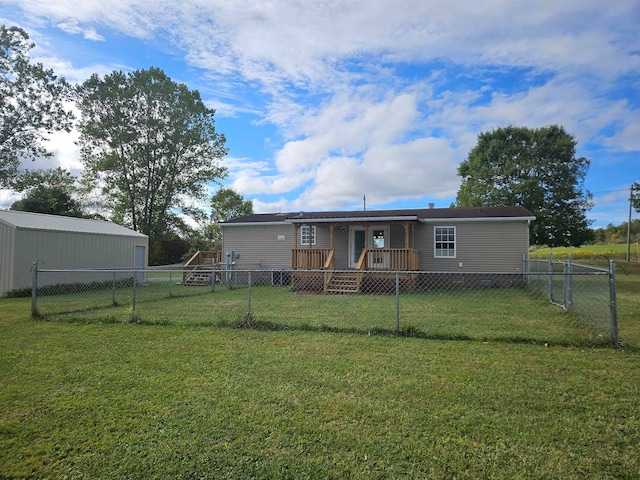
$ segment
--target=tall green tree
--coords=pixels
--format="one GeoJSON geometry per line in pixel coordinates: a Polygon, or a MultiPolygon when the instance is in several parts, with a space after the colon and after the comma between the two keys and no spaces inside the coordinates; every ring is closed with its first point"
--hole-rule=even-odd
{"type": "Polygon", "coordinates": [[[211,198],[210,204],[213,214],[217,221],[224,221],[243,216],[253,214],[253,201],[250,199],[246,199],[238,192],[231,188],[221,188],[211,198]]]}
{"type": "Polygon", "coordinates": [[[113,212],[113,219],[149,236],[152,243],[159,241],[184,227],[183,215],[196,217],[204,213],[194,206],[194,200],[205,200],[207,183],[218,181],[226,176],[226,169],[219,164],[226,152],[224,136],[215,130],[214,111],[204,105],[198,92],[173,81],[160,69],[152,68],[127,73],[116,71],[102,78],[95,74],[78,88],[78,102],[81,113],[79,141],[85,170],[83,181],[92,187],[100,187],[105,198],[105,207],[113,212]]]}
{"type": "Polygon", "coordinates": [[[29,50],[34,47],[25,31],[19,28],[0,25],[0,187],[9,187],[17,177],[22,160],[52,156],[42,144],[48,134],[58,130],[70,130],[73,119],[73,114],[65,109],[65,101],[70,99],[70,88],[64,78],[59,78],[50,70],[44,68],[42,64],[30,62],[29,50]]]}
{"type": "Polygon", "coordinates": [[[634,183],[631,187],[631,198],[630,200],[633,207],[635,211],[640,213],[640,181],[634,183]]]}
{"type": "Polygon", "coordinates": [[[210,248],[218,251],[221,246],[222,235],[221,230],[217,223],[239,217],[252,214],[253,212],[253,201],[250,199],[246,199],[239,193],[231,188],[225,187],[219,189],[212,197],[210,201],[211,210],[212,210],[211,221],[204,226],[205,236],[210,244],[210,248]]]}
{"type": "Polygon", "coordinates": [[[590,164],[589,159],[576,157],[576,141],[561,126],[553,125],[536,129],[512,126],[481,133],[477,144],[458,168],[462,183],[457,195],[456,204],[461,207],[513,205],[521,205],[530,210],[536,217],[530,228],[530,244],[554,246],[577,246],[589,241],[594,237],[586,214],[593,205],[592,196],[584,187],[584,180],[590,164]]]}
{"type": "Polygon", "coordinates": [[[10,208],[14,210],[78,217],[84,216],[83,205],[73,196],[77,194],[75,183],[76,179],[67,171],[58,167],[57,169],[28,171],[21,174],[14,184],[15,189],[25,192],[22,199],[13,203],[10,208]]]}

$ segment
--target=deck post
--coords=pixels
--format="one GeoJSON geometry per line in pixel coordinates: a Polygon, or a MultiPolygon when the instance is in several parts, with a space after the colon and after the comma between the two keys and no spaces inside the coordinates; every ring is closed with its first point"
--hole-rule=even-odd
{"type": "Polygon", "coordinates": [[[408,222],[404,222],[404,226],[405,242],[405,249],[409,249],[410,248],[409,243],[409,224],[408,222]]]}

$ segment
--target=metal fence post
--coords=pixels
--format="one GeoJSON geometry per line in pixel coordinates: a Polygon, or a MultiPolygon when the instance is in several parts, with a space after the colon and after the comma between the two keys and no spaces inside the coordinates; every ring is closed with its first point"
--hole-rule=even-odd
{"type": "Polygon", "coordinates": [[[37,316],[37,287],[38,265],[37,259],[32,265],[32,281],[31,304],[31,317],[33,318],[37,316]]]}
{"type": "Polygon", "coordinates": [[[548,293],[549,299],[552,304],[554,300],[553,297],[553,270],[552,255],[550,252],[549,256],[548,271],[549,275],[548,284],[548,293]]]}
{"type": "Polygon", "coordinates": [[[215,285],[216,281],[215,274],[215,261],[212,260],[211,277],[211,292],[215,292],[215,285]]]}
{"type": "Polygon", "coordinates": [[[172,270],[169,270],[169,297],[172,297],[172,270]]]}
{"type": "Polygon", "coordinates": [[[610,260],[609,282],[610,298],[610,333],[612,342],[616,345],[620,344],[619,343],[617,319],[616,286],[615,267],[615,261],[610,260]]]}
{"type": "Polygon", "coordinates": [[[252,281],[251,276],[251,271],[248,271],[248,318],[251,319],[251,285],[252,281]]]}
{"type": "Polygon", "coordinates": [[[116,304],[116,272],[114,269],[113,273],[112,284],[112,306],[115,306],[116,304]]]}
{"type": "Polygon", "coordinates": [[[137,271],[134,271],[133,277],[132,298],[132,320],[135,320],[136,310],[136,297],[137,277],[137,271]]]}
{"type": "Polygon", "coordinates": [[[564,306],[565,310],[570,310],[573,306],[573,295],[572,297],[573,289],[573,275],[572,256],[573,255],[569,254],[567,263],[565,265],[565,272],[564,295],[564,306]]]}

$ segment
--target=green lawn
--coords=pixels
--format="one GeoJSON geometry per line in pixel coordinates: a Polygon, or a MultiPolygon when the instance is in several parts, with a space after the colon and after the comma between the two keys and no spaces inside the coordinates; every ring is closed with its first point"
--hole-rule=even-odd
{"type": "MultiPolygon", "coordinates": [[[[535,328],[518,327],[526,341],[516,342],[508,320],[457,307],[442,311],[457,299],[431,299],[428,318],[438,318],[449,334],[433,339],[379,334],[393,329],[395,319],[379,313],[384,330],[337,329],[366,304],[347,305],[345,297],[295,296],[302,303],[279,311],[277,298],[267,296],[254,303],[258,326],[289,329],[231,328],[246,311],[246,290],[139,304],[142,323],[112,322],[102,309],[60,318],[28,319],[29,299],[0,299],[0,478],[542,478],[640,478],[640,377],[637,370],[640,363],[640,269],[632,265],[618,277],[619,327],[627,348],[589,348],[577,341],[540,343],[546,336],[535,332],[556,322],[556,338],[582,335],[575,319],[543,303],[525,313],[515,297],[504,299],[523,321],[528,319],[535,328]],[[229,300],[225,308],[207,311],[206,302],[212,298],[229,300]],[[456,336],[466,317],[467,330],[471,335],[456,336]],[[312,314],[315,308],[325,312],[324,317],[312,314]]],[[[419,296],[407,296],[404,314],[420,307],[419,296]]],[[[375,319],[376,312],[396,305],[379,305],[364,312],[375,319]]]]}
{"type": "MultiPolygon", "coordinates": [[[[607,344],[609,340],[608,284],[605,277],[600,277],[599,310],[603,326],[599,331],[580,322],[575,314],[569,314],[550,303],[534,289],[518,288],[435,291],[401,295],[398,306],[394,295],[312,295],[292,293],[287,287],[251,287],[251,322],[261,329],[290,329],[372,334],[395,334],[399,315],[402,334],[427,338],[508,341],[526,343],[580,345],[607,344]]],[[[137,323],[169,325],[180,324],[207,326],[239,326],[245,323],[249,308],[247,287],[239,287],[229,290],[221,286],[212,294],[209,287],[198,287],[199,295],[188,298],[168,298],[166,285],[152,284],[138,287],[135,317],[137,323]]],[[[70,322],[127,323],[132,317],[130,290],[124,289],[116,295],[120,307],[111,307],[112,291],[40,297],[37,308],[45,319],[70,322]]],[[[193,291],[192,287],[174,287],[174,295],[182,289],[193,291]]]]}

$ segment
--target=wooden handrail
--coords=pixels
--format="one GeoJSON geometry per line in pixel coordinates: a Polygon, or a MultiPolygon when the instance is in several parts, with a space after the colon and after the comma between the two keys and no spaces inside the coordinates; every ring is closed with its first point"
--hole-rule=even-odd
{"type": "Polygon", "coordinates": [[[356,270],[363,270],[367,256],[367,249],[363,249],[360,255],[359,260],[356,267],[356,270]]]}
{"type": "Polygon", "coordinates": [[[329,254],[324,264],[323,269],[328,270],[334,270],[334,256],[335,250],[331,249],[333,250],[330,250],[329,254]]]}
{"type": "Polygon", "coordinates": [[[183,270],[192,270],[189,272],[183,272],[183,283],[185,283],[197,270],[210,269],[217,263],[219,263],[221,256],[221,252],[205,251],[197,251],[183,266],[183,270]]]}

